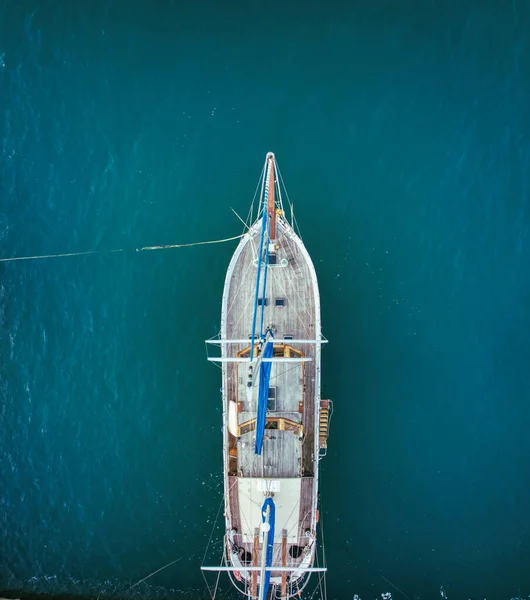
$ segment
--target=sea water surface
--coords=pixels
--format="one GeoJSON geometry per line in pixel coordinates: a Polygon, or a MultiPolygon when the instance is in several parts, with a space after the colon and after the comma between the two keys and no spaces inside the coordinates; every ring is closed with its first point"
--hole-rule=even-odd
{"type": "MultiPolygon", "coordinates": [[[[213,524],[222,498],[220,372],[205,360],[204,339],[218,333],[223,279],[235,243],[136,253],[136,247],[220,239],[241,233],[241,224],[230,209],[247,214],[266,152],[275,151],[305,243],[315,263],[321,291],[323,330],[331,342],[323,354],[323,395],[334,400],[328,455],[322,465],[321,495],[330,599],[372,598],[391,591],[394,598],[510,598],[530,595],[530,170],[530,4],[524,0],[293,2],[266,4],[255,2],[4,0],[0,3],[0,258],[98,250],[97,254],[0,263],[0,590],[175,598],[207,597],[199,567],[211,533],[210,565],[219,560],[222,523],[213,524]],[[176,563],[131,590],[140,579],[176,559],[176,563]]],[[[230,597],[228,580],[222,577],[222,597],[230,597]]]]}

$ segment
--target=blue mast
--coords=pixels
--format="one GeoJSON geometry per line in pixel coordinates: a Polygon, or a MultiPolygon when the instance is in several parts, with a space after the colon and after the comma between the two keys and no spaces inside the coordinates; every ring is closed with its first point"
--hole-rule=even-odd
{"type": "MultiPolygon", "coordinates": [[[[275,523],[275,505],[271,497],[265,499],[262,509],[262,522],[266,522],[266,518],[267,508],[269,508],[269,520],[268,518],[269,529],[267,537],[267,546],[262,548],[262,552],[266,554],[266,561],[265,566],[269,569],[272,565],[274,545],[275,523]]],[[[271,572],[266,570],[263,579],[260,584],[263,589],[263,593],[260,593],[260,597],[266,598],[269,589],[271,572]]]]}

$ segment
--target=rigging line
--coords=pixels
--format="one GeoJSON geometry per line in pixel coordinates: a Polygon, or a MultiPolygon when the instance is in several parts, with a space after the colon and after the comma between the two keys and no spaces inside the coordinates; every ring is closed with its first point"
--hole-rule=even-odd
{"type": "Polygon", "coordinates": [[[296,228],[298,237],[303,241],[300,228],[296,219],[296,217],[293,212],[293,218],[294,224],[296,228]]]}
{"type": "Polygon", "coordinates": [[[249,237],[249,243],[250,243],[254,258],[257,260],[257,258],[258,254],[256,245],[254,241],[254,237],[257,237],[257,235],[255,236],[251,234],[251,230],[252,230],[254,226],[251,226],[248,233],[249,237]]]}
{"type": "Polygon", "coordinates": [[[209,539],[206,547],[205,550],[202,561],[202,565],[204,565],[204,561],[208,552],[211,541],[217,521],[219,517],[220,511],[223,505],[225,499],[223,494],[223,496],[219,505],[219,506],[215,520],[213,524],[209,539]]]}
{"type": "MultiPolygon", "coordinates": [[[[295,307],[296,318],[300,321],[302,328],[305,332],[309,339],[311,338],[311,333],[308,328],[306,322],[302,318],[299,310],[295,307]]],[[[307,314],[311,320],[311,314],[308,309],[300,295],[298,291],[296,285],[292,288],[300,301],[301,305],[305,307],[304,310],[307,314]]],[[[280,277],[273,273],[273,277],[275,278],[277,283],[286,297],[288,296],[286,289],[283,285],[281,281],[280,277]]]]}
{"type": "MultiPolygon", "coordinates": [[[[254,236],[251,231],[255,225],[251,225],[242,237],[248,236],[247,242],[250,246],[253,253],[254,258],[258,257],[257,256],[257,250],[255,246],[254,240],[254,236]]],[[[247,261],[247,268],[245,272],[250,268],[253,267],[252,261],[247,261]]],[[[242,276],[240,284],[240,289],[243,284],[246,278],[242,276]]],[[[237,297],[237,293],[232,304],[232,307],[237,297]]],[[[242,252],[243,253],[244,249],[242,252]]]]}
{"type": "Polygon", "coordinates": [[[252,202],[249,211],[248,218],[248,222],[252,224],[254,205],[254,203],[258,193],[258,189],[259,189],[261,184],[262,189],[263,191],[263,183],[264,179],[263,177],[266,166],[266,162],[261,171],[255,190],[252,200],[252,202]]]}
{"type": "MultiPolygon", "coordinates": [[[[247,278],[246,277],[247,273],[253,266],[252,261],[247,261],[247,265],[243,274],[243,275],[240,279],[239,285],[237,291],[233,296],[233,300],[231,304],[227,309],[227,316],[229,315],[234,305],[239,299],[240,295],[239,293],[243,285],[247,278]]],[[[250,237],[250,242],[252,242],[253,237],[250,237]]],[[[239,319],[237,324],[236,322],[236,328],[239,321],[239,319]]],[[[240,314],[244,314],[244,310],[243,312],[240,314]]]]}
{"type": "MultiPolygon", "coordinates": [[[[126,594],[128,592],[140,584],[161,571],[185,558],[187,555],[180,557],[164,566],[156,570],[145,577],[136,583],[134,584],[126,590],[126,594]]],[[[201,548],[194,554],[197,554],[203,548],[201,548]]]]}
{"type": "Polygon", "coordinates": [[[245,228],[244,233],[249,229],[249,226],[235,210],[233,207],[229,207],[236,216],[243,224],[244,228],[245,228]]]}
{"type": "MultiPolygon", "coordinates": [[[[245,580],[245,590],[242,590],[234,580],[233,576],[231,571],[228,571],[227,574],[233,586],[241,593],[247,596],[246,591],[247,587],[247,583],[245,580]]],[[[223,559],[228,566],[229,560],[227,556],[227,549],[225,544],[223,554],[223,559]]],[[[228,590],[228,593],[230,593],[230,590],[228,590]]]]}
{"type": "Polygon", "coordinates": [[[260,326],[260,336],[264,334],[263,330],[264,322],[264,316],[266,297],[267,278],[267,274],[269,269],[269,256],[270,236],[271,222],[269,219],[267,235],[266,248],[265,260],[263,281],[262,302],[262,306],[260,326]]]}
{"type": "Polygon", "coordinates": [[[287,189],[283,180],[283,178],[281,174],[281,171],[277,162],[276,163],[276,171],[278,175],[278,180],[280,185],[280,182],[285,192],[288,202],[291,203],[289,197],[287,190],[287,189]]]}
{"type": "MultiPolygon", "coordinates": [[[[314,597],[316,593],[319,589],[318,585],[317,587],[316,585],[310,598],[309,599],[309,600],[313,600],[314,597]]],[[[321,598],[320,600],[322,600],[321,598]]]]}
{"type": "MultiPolygon", "coordinates": [[[[114,253],[125,252],[127,249],[112,249],[110,250],[94,250],[81,252],[52,254],[44,255],[28,256],[4,258],[0,258],[0,262],[7,262],[53,258],[77,256],[88,255],[100,253],[114,253]]],[[[147,246],[135,249],[136,252],[179,248],[221,243],[227,242],[242,238],[246,234],[244,233],[233,237],[223,239],[197,242],[192,243],[154,246],[147,246]]]]}
{"type": "MultiPolygon", "coordinates": [[[[302,532],[302,528],[300,527],[300,523],[294,523],[291,527],[287,532],[288,537],[292,535],[293,531],[297,528],[297,534],[298,538],[304,537],[302,532]]],[[[293,558],[291,556],[288,562],[288,566],[296,566],[293,558]]],[[[295,509],[296,508],[300,509],[300,502],[299,500],[289,516],[290,519],[295,509]]],[[[306,518],[310,511],[310,510],[305,513],[303,518],[301,522],[306,518]]]]}
{"type": "MultiPolygon", "coordinates": [[[[257,186],[248,212],[245,220],[244,223],[246,229],[250,229],[250,227],[252,223],[252,216],[255,199],[258,190],[257,186]]],[[[258,184],[259,186],[259,181],[258,184]]]]}
{"type": "MultiPolygon", "coordinates": [[[[278,174],[279,180],[281,183],[285,192],[286,198],[290,206],[291,210],[291,218],[293,222],[292,225],[293,231],[295,226],[294,217],[294,209],[293,204],[290,200],[289,195],[279,168],[277,164],[276,166],[276,170],[278,174]]],[[[302,239],[300,234],[300,239],[302,239]]]]}
{"type": "MultiPolygon", "coordinates": [[[[213,524],[209,539],[205,551],[202,561],[202,565],[204,565],[204,561],[208,552],[213,534],[217,521],[219,517],[220,511],[225,501],[225,498],[223,494],[217,513],[215,520],[213,524]]],[[[211,598],[214,599],[219,581],[220,575],[220,570],[218,573],[216,584],[213,595],[211,591],[205,575],[203,571],[201,570],[202,575],[208,589],[211,598]]],[[[228,494],[229,496],[230,491],[237,481],[236,479],[233,484],[229,487],[228,494]]],[[[223,561],[223,557],[220,564],[222,565],[223,561]]],[[[223,545],[224,547],[224,540],[223,545]]],[[[223,553],[224,556],[224,550],[223,553]]]]}
{"type": "Polygon", "coordinates": [[[298,537],[303,539],[304,535],[302,529],[302,524],[310,513],[312,509],[310,507],[304,514],[302,519],[301,519],[299,523],[294,524],[289,532],[290,535],[296,526],[297,528],[298,526],[298,537]]]}
{"type": "MultiPolygon", "coordinates": [[[[252,300],[252,296],[249,296],[249,297],[245,306],[234,326],[232,326],[232,331],[237,331],[237,327],[238,327],[240,322],[245,315],[246,315],[246,311],[248,307],[252,300]]],[[[249,339],[249,348],[251,344],[249,339]]],[[[233,305],[236,302],[234,301],[233,305]]]]}
{"type": "Polygon", "coordinates": [[[252,219],[254,203],[254,198],[253,198],[249,212],[247,216],[247,220],[245,221],[245,225],[249,230],[252,224],[252,219]]]}
{"type": "MultiPolygon", "coordinates": [[[[273,381],[284,375],[290,371],[294,369],[300,367],[298,366],[300,365],[296,364],[293,366],[289,367],[285,370],[280,372],[280,368],[276,369],[276,375],[270,377],[270,381],[273,381]]],[[[276,343],[277,342],[281,340],[275,338],[276,343]]]]}
{"type": "Polygon", "coordinates": [[[410,600],[410,597],[401,590],[385,577],[381,575],[380,576],[381,578],[395,589],[400,593],[406,598],[409,600],[410,600]]]}
{"type": "Polygon", "coordinates": [[[211,599],[213,599],[213,596],[210,587],[206,578],[205,572],[201,569],[201,573],[203,577],[203,579],[206,585],[209,594],[211,599]]]}
{"type": "MultiPolygon", "coordinates": [[[[267,220],[267,215],[266,206],[268,199],[268,194],[269,190],[268,183],[268,167],[265,171],[264,181],[263,204],[263,212],[258,259],[254,304],[252,328],[252,340],[251,347],[254,347],[255,334],[257,314],[259,289],[263,251],[263,244],[267,220]]],[[[250,352],[250,364],[253,360],[254,352],[250,352]]]]}
{"type": "MultiPolygon", "coordinates": [[[[298,500],[288,517],[285,520],[285,524],[287,524],[294,512],[297,508],[299,509],[300,504],[300,500],[298,500]]],[[[287,531],[287,535],[289,536],[294,528],[298,525],[296,524],[295,524],[291,526],[291,528],[287,531]]],[[[278,529],[287,529],[284,527],[282,527],[278,529]]]]}
{"type": "MultiPolygon", "coordinates": [[[[206,584],[211,600],[215,600],[219,583],[221,572],[220,570],[218,571],[214,590],[213,595],[210,588],[210,587],[206,578],[205,572],[201,570],[201,572],[203,576],[203,578],[206,584]]],[[[222,566],[224,561],[224,548],[223,551],[221,558],[220,565],[218,566],[222,566]]]]}
{"type": "MultiPolygon", "coordinates": [[[[248,499],[249,503],[249,509],[251,509],[253,505],[257,507],[257,508],[261,508],[261,504],[252,499],[251,496],[247,495],[239,490],[239,495],[244,497],[244,498],[248,499]]],[[[249,529],[250,532],[251,530],[250,526],[249,524],[244,514],[245,513],[241,513],[245,521],[245,523],[249,529]]]]}
{"type": "MultiPolygon", "coordinates": [[[[326,596],[323,590],[322,581],[322,580],[324,573],[318,572],[318,577],[319,581],[318,586],[320,590],[320,600],[326,600],[326,596]]],[[[315,556],[317,567],[319,567],[318,552],[318,546],[316,546],[315,549],[315,556]]],[[[315,543],[316,545],[316,540],[315,543]]]]}
{"type": "Polygon", "coordinates": [[[293,366],[288,368],[284,371],[278,373],[274,376],[271,376],[271,377],[270,381],[273,381],[279,377],[286,374],[287,373],[292,370],[297,369],[300,367],[300,364],[296,364],[293,366]]]}
{"type": "Polygon", "coordinates": [[[279,177],[279,180],[284,189],[286,196],[287,201],[290,207],[291,213],[291,222],[292,220],[291,226],[294,231],[298,230],[298,235],[302,240],[302,236],[294,214],[294,204],[290,201],[289,195],[279,168],[277,168],[277,172],[279,177]]]}
{"type": "MultiPolygon", "coordinates": [[[[221,574],[221,571],[218,571],[217,576],[216,582],[213,595],[211,600],[215,600],[215,599],[217,592],[218,587],[221,574]]],[[[222,556],[221,559],[221,561],[219,566],[222,566],[224,558],[224,556],[222,556]]]]}
{"type": "MultiPolygon", "coordinates": [[[[296,295],[305,312],[309,318],[309,322],[311,322],[313,316],[309,309],[307,305],[307,301],[304,302],[304,299],[300,295],[298,290],[298,286],[295,285],[293,288],[296,295]]],[[[300,310],[296,309],[297,318],[301,321],[304,327],[309,338],[311,338],[311,333],[309,329],[302,319],[300,315],[300,310]]],[[[290,245],[290,241],[287,243],[295,260],[299,257],[292,251],[292,247],[290,245]]],[[[314,289],[313,291],[313,297],[314,295],[314,289]]],[[[298,248],[295,249],[298,250],[298,248]]]]}
{"type": "MultiPolygon", "coordinates": [[[[297,319],[299,320],[302,327],[309,339],[311,338],[311,333],[307,325],[306,321],[304,321],[299,310],[294,305],[294,309],[297,319]]],[[[297,296],[304,309],[303,309],[311,321],[312,316],[307,306],[307,305],[301,297],[296,286],[293,286],[292,288],[297,296]]],[[[280,277],[273,273],[273,275],[276,279],[276,282],[279,286],[286,297],[288,297],[287,290],[283,285],[280,277]]]]}
{"type": "MultiPolygon", "coordinates": [[[[201,572],[204,581],[208,590],[211,600],[214,600],[220,575],[221,572],[219,570],[217,576],[215,590],[213,594],[211,590],[206,577],[205,573],[201,568],[201,572]]],[[[223,559],[221,559],[221,565],[219,566],[222,566],[223,559]]]]}
{"type": "MultiPolygon", "coordinates": [[[[321,546],[322,544],[322,551],[323,567],[327,567],[327,562],[325,549],[324,528],[324,513],[322,499],[322,495],[320,495],[320,506],[322,514],[320,517],[320,525],[322,541],[321,546]]],[[[325,571],[323,574],[324,584],[325,598],[327,599],[327,574],[325,571]]]]}
{"type": "MultiPolygon", "coordinates": [[[[276,172],[275,173],[275,188],[277,191],[277,198],[275,199],[275,203],[282,212],[283,212],[283,204],[281,187],[279,179],[276,172]]],[[[277,171],[278,165],[278,164],[276,161],[275,165],[277,171]]]]}

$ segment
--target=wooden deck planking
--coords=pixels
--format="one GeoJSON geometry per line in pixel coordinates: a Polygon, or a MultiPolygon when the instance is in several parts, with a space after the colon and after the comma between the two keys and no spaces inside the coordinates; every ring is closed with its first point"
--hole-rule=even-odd
{"type": "MultiPolygon", "coordinates": [[[[271,372],[271,386],[277,386],[277,414],[304,423],[304,439],[301,447],[296,434],[287,431],[267,430],[266,435],[278,439],[265,439],[263,457],[254,457],[254,431],[243,435],[238,442],[232,435],[228,436],[229,447],[238,449],[238,475],[246,477],[253,476],[270,478],[303,476],[299,507],[299,545],[304,546],[309,542],[303,531],[311,527],[311,518],[314,481],[312,477],[315,467],[313,462],[316,395],[316,356],[321,350],[320,346],[309,344],[299,345],[291,344],[313,360],[302,365],[298,363],[288,364],[274,363],[271,372]],[[298,403],[302,397],[304,402],[303,414],[298,411],[298,403]]],[[[282,340],[286,334],[296,339],[315,339],[320,337],[320,331],[316,331],[316,309],[311,268],[296,242],[287,238],[285,225],[279,221],[277,228],[277,264],[287,257],[288,267],[270,266],[268,273],[264,326],[272,326],[276,340],[282,340]],[[274,306],[275,298],[285,298],[285,306],[274,306]]],[[[256,256],[255,248],[259,243],[259,228],[253,230],[253,244],[247,243],[234,266],[227,292],[226,339],[246,339],[252,332],[253,303],[257,267],[253,262],[256,256]]],[[[246,387],[247,364],[224,364],[223,365],[223,382],[226,400],[241,400],[242,404],[239,419],[240,423],[255,417],[255,411],[246,402],[246,387]]],[[[232,526],[241,531],[241,515],[239,505],[238,484],[233,485],[235,477],[229,477],[229,498],[232,526]]],[[[245,344],[230,344],[225,347],[226,356],[234,356],[244,348],[245,344]]],[[[274,565],[281,562],[281,544],[275,544],[274,565]]],[[[292,559],[288,553],[287,560],[289,565],[298,564],[302,559],[292,559]]],[[[261,308],[259,306],[256,333],[260,328],[261,308]]],[[[246,550],[253,551],[252,544],[245,543],[246,550]]]]}
{"type": "Polygon", "coordinates": [[[269,479],[295,477],[301,475],[301,457],[299,440],[296,434],[290,431],[266,430],[264,439],[262,455],[258,456],[254,454],[254,444],[255,432],[252,431],[241,436],[238,442],[239,470],[243,477],[264,477],[269,479]]]}
{"type": "Polygon", "coordinates": [[[301,494],[299,518],[299,545],[304,546],[307,542],[307,538],[305,535],[305,531],[311,528],[311,512],[312,500],[314,481],[313,477],[303,477],[301,484],[301,494]]]}
{"type": "MultiPolygon", "coordinates": [[[[279,223],[277,229],[277,266],[269,267],[266,297],[268,302],[264,310],[264,326],[273,326],[275,339],[283,339],[284,335],[290,335],[297,339],[315,339],[316,308],[310,267],[297,243],[287,235],[288,229],[279,223]],[[283,298],[286,306],[274,306],[275,298],[283,298]],[[283,259],[290,261],[286,267],[279,266],[283,259]]],[[[271,384],[278,387],[278,408],[289,412],[298,411],[298,402],[302,392],[304,401],[303,422],[304,428],[303,459],[304,474],[313,474],[315,383],[315,360],[302,365],[296,364],[287,366],[276,363],[272,365],[271,384]],[[303,374],[294,377],[293,370],[303,374]]],[[[256,248],[259,243],[259,227],[253,230],[253,243],[247,242],[233,268],[228,294],[226,319],[228,339],[245,339],[251,334],[254,307],[255,281],[257,266],[253,262],[256,257],[256,248]]],[[[225,365],[228,399],[242,400],[244,412],[252,412],[247,404],[245,391],[247,364],[225,365]]],[[[309,357],[314,359],[320,348],[309,344],[299,348],[309,357]]],[[[243,345],[228,345],[226,354],[233,357],[243,345]]],[[[262,309],[258,306],[257,330],[259,330],[262,309]]],[[[239,448],[239,463],[247,463],[239,448]]],[[[248,451],[253,452],[253,446],[249,444],[248,451]]],[[[293,460],[298,461],[298,457],[293,455],[293,460]]]]}
{"type": "MultiPolygon", "coordinates": [[[[270,266],[268,272],[267,289],[266,296],[269,302],[264,311],[264,325],[272,324],[276,327],[275,339],[282,339],[284,335],[292,335],[296,338],[314,339],[315,327],[315,310],[313,288],[310,270],[298,246],[287,238],[283,231],[279,228],[278,242],[281,248],[277,251],[278,264],[284,258],[290,257],[296,266],[270,266]],[[274,300],[278,297],[285,298],[285,306],[274,306],[274,300]],[[289,245],[287,251],[283,244],[289,245]]],[[[256,271],[258,267],[253,264],[249,270],[247,263],[254,260],[255,253],[250,242],[244,247],[232,273],[228,302],[227,319],[227,337],[233,339],[243,339],[248,337],[252,331],[256,271]]],[[[255,245],[259,243],[259,230],[256,230],[253,237],[255,245]]],[[[261,306],[258,313],[257,330],[261,317],[261,306]]]]}
{"type": "MultiPolygon", "coordinates": [[[[229,497],[230,509],[232,520],[232,528],[235,528],[240,534],[242,532],[241,523],[241,519],[239,505],[239,501],[238,478],[235,476],[229,476],[228,480],[229,484],[229,497]]],[[[238,542],[241,538],[238,535],[238,542]]]]}

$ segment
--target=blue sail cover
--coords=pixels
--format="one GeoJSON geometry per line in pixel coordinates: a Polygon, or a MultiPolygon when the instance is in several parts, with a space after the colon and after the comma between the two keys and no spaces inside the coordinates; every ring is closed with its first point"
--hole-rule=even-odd
{"type": "MultiPolygon", "coordinates": [[[[263,201],[263,212],[260,242],[260,253],[258,257],[258,266],[256,280],[253,317],[252,327],[251,348],[254,348],[255,335],[258,306],[258,299],[260,278],[262,262],[261,259],[265,233],[267,228],[267,211],[266,209],[268,201],[269,186],[267,172],[265,175],[266,178],[265,183],[265,191],[263,201]]],[[[252,362],[254,353],[252,350],[250,356],[250,362],[252,362]]],[[[262,314],[263,316],[264,305],[262,308],[262,314]]],[[[262,298],[266,298],[264,294],[262,298]]],[[[268,242],[267,247],[268,249],[268,242]]]]}
{"type": "MultiPolygon", "coordinates": [[[[255,455],[261,455],[266,421],[266,414],[268,398],[270,378],[272,363],[261,361],[260,366],[259,393],[258,400],[258,406],[256,422],[256,430],[255,455]]],[[[262,358],[272,358],[274,349],[272,340],[267,342],[262,352],[262,358]]]]}
{"type": "MultiPolygon", "coordinates": [[[[266,552],[266,567],[271,567],[273,558],[274,540],[275,512],[275,506],[272,498],[267,498],[262,507],[262,521],[265,522],[266,518],[266,510],[268,506],[270,507],[269,516],[269,521],[270,529],[268,535],[267,548],[261,550],[266,552]]],[[[269,588],[271,572],[266,570],[264,581],[260,583],[264,586],[264,591],[263,598],[267,598],[268,588],[269,588]]]]}

